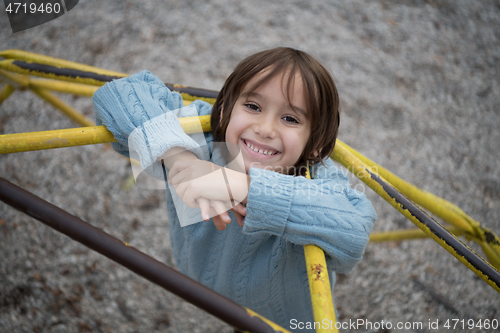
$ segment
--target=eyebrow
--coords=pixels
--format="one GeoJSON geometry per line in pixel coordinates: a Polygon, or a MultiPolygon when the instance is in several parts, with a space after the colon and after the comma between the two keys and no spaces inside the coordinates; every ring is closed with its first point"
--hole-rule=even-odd
{"type": "MultiPolygon", "coordinates": [[[[243,92],[241,95],[241,97],[246,98],[253,96],[258,97],[256,98],[266,99],[265,97],[258,93],[254,92],[250,92],[246,91],[248,92],[243,92]]],[[[306,111],[301,108],[291,104],[290,105],[292,109],[292,110],[300,114],[307,119],[307,115],[306,111]]]]}

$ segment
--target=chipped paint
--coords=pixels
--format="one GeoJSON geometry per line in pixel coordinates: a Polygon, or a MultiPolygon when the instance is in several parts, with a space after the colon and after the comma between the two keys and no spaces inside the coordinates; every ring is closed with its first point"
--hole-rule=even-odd
{"type": "Polygon", "coordinates": [[[354,174],[377,193],[434,240],[498,292],[500,293],[500,272],[490,264],[475,253],[470,248],[449,232],[441,225],[403,195],[395,188],[365,165],[355,156],[340,144],[337,143],[331,157],[352,170],[357,171],[354,174]]]}

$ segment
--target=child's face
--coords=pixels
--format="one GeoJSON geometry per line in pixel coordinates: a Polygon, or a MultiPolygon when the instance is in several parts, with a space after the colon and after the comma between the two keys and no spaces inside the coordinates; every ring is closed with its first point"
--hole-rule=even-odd
{"type": "Polygon", "coordinates": [[[305,147],[310,135],[310,123],[306,115],[307,110],[302,80],[299,74],[296,75],[294,83],[290,90],[290,105],[286,95],[287,73],[277,75],[251,93],[247,90],[267,73],[265,71],[252,78],[243,89],[241,94],[234,106],[226,132],[226,142],[236,144],[242,152],[246,173],[251,167],[264,168],[283,173],[289,173],[288,168],[292,168],[299,159],[305,147]]]}

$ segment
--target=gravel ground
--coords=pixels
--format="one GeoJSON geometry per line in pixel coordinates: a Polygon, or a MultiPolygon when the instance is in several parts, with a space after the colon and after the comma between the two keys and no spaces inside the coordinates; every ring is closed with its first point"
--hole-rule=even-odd
{"type": "MultiPolygon", "coordinates": [[[[82,0],[70,13],[41,26],[13,35],[5,13],[0,14],[1,49],[19,49],[128,73],[148,69],[165,81],[218,90],[239,60],[259,50],[282,45],[296,47],[313,54],[333,72],[340,93],[342,109],[340,139],[408,181],[453,202],[485,226],[500,233],[500,110],[500,5],[498,1],[273,1],[228,1],[112,1],[82,0]]],[[[232,332],[232,328],[116,264],[0,202],[0,332],[232,332]]],[[[341,323],[361,319],[376,322],[422,323],[422,329],[346,329],[342,332],[437,332],[429,328],[429,323],[438,321],[442,332],[488,332],[492,329],[443,329],[447,319],[500,320],[500,299],[498,293],[430,239],[369,245],[364,259],[350,274],[340,276],[334,292],[341,323]]],[[[0,175],[169,265],[173,265],[162,191],[146,190],[130,185],[131,167],[106,145],[1,155],[0,175]]],[[[77,127],[70,120],[30,93],[17,91],[0,106],[0,134],[77,127]]],[[[365,188],[377,211],[376,232],[414,226],[370,190],[365,188]]],[[[90,117],[94,115],[89,98],[64,96],[62,98],[90,117]]],[[[468,243],[481,254],[478,246],[468,243]]]]}

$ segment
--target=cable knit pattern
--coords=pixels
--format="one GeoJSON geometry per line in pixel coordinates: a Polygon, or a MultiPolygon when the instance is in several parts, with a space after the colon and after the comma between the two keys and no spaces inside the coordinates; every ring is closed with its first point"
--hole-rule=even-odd
{"type": "Polygon", "coordinates": [[[180,94],[170,91],[158,78],[146,70],[124,79],[113,81],[104,85],[94,94],[93,99],[96,111],[96,121],[98,125],[104,124],[113,134],[118,141],[117,143],[112,143],[114,149],[128,157],[137,157],[140,161],[143,168],[155,177],[161,179],[163,174],[161,167],[157,160],[160,156],[173,147],[183,147],[192,152],[200,159],[208,159],[208,148],[206,142],[197,142],[184,133],[177,117],[194,116],[200,114],[197,110],[200,106],[207,107],[206,105],[197,103],[184,107],[180,94]],[[122,111],[128,109],[132,112],[126,113],[122,111]],[[130,150],[136,152],[132,156],[130,150]]]}
{"type": "Polygon", "coordinates": [[[276,321],[281,322],[286,322],[288,318],[285,309],[281,306],[283,302],[283,297],[287,291],[284,287],[282,280],[286,273],[284,269],[287,257],[284,254],[283,247],[287,245],[284,244],[285,240],[282,238],[278,238],[275,242],[275,248],[272,254],[272,258],[271,287],[270,299],[272,300],[271,307],[274,308],[276,321]]]}
{"type": "Polygon", "coordinates": [[[327,170],[320,170],[334,178],[328,179],[315,179],[309,180],[303,177],[294,177],[277,173],[267,170],[251,168],[250,173],[251,180],[256,186],[250,188],[244,230],[248,234],[265,232],[280,236],[295,244],[303,245],[313,244],[322,248],[333,260],[334,269],[339,272],[345,273],[351,270],[357,262],[361,259],[369,239],[373,223],[366,223],[376,218],[372,205],[363,194],[350,188],[347,177],[337,168],[330,159],[324,161],[327,170]]]}
{"type": "MultiPolygon", "coordinates": [[[[348,179],[329,159],[325,159],[325,166],[319,165],[312,168],[313,180],[285,175],[261,169],[250,169],[250,184],[245,225],[241,229],[231,212],[232,222],[224,231],[217,231],[212,222],[203,222],[181,227],[174,203],[175,194],[167,188],[166,193],[171,245],[178,268],[185,274],[242,305],[246,306],[290,330],[290,319],[304,322],[313,320],[304,256],[302,245],[315,244],[324,249],[327,256],[327,263],[333,283],[335,271],[346,273],[361,259],[376,217],[373,207],[363,194],[350,188],[348,179]]],[[[141,156],[144,166],[155,165],[154,160],[159,151],[176,143],[187,148],[191,139],[179,128],[176,110],[183,106],[179,95],[171,92],[158,79],[148,72],[142,72],[129,77],[108,83],[95,93],[94,100],[97,122],[106,126],[119,141],[112,146],[119,152],[127,156],[129,149],[129,135],[136,130],[138,137],[133,136],[134,149],[142,149],[141,156]],[[160,116],[162,129],[150,129],[146,123],[160,116]]],[[[199,115],[210,114],[211,106],[201,101],[191,103],[199,115]]],[[[219,165],[226,165],[216,145],[210,155],[210,160],[219,165]]],[[[206,133],[204,137],[210,145],[213,141],[212,133],[206,133]]]]}

